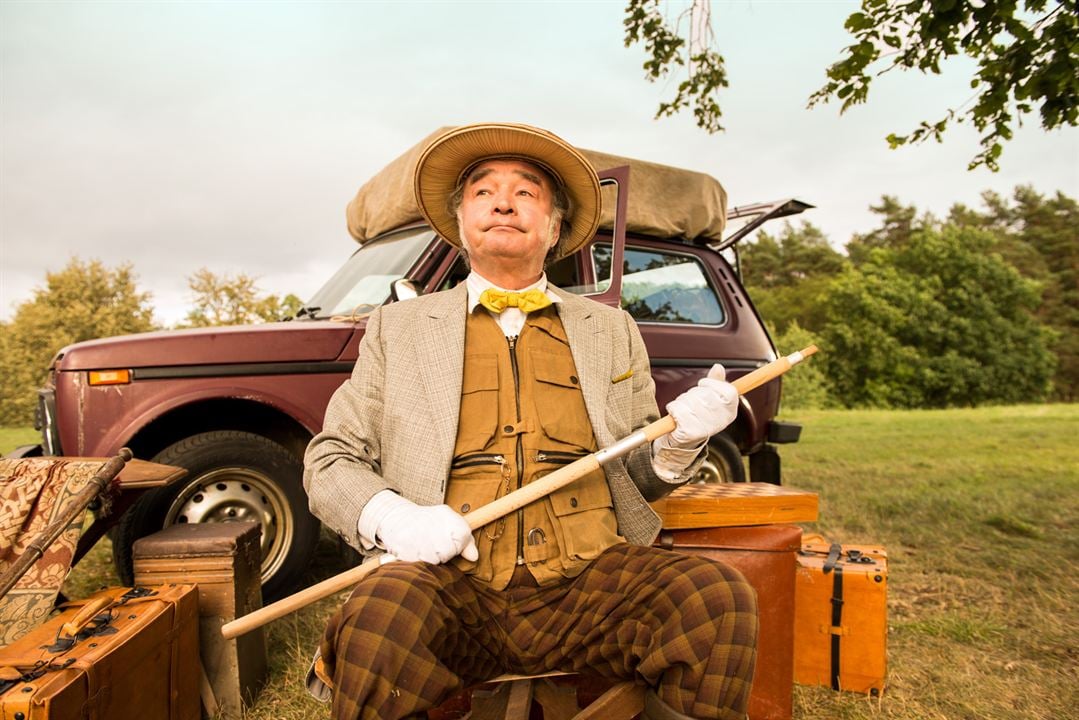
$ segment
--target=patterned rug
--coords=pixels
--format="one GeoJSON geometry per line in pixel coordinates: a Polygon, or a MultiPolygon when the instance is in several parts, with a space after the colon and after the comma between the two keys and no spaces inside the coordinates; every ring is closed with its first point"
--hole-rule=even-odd
{"type": "MultiPolygon", "coordinates": [[[[63,509],[73,496],[83,489],[101,466],[101,462],[42,458],[0,459],[0,574],[7,571],[36,536],[61,515],[63,509]]],[[[75,548],[82,530],[82,517],[81,513],[48,548],[12,589],[0,601],[0,646],[6,645],[43,622],[54,607],[59,590],[69,572],[75,548]]]]}

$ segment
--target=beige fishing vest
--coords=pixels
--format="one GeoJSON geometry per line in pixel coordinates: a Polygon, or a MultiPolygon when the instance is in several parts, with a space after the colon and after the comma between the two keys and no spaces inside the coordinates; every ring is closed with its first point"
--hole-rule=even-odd
{"type": "MultiPolygon", "coordinates": [[[[464,515],[597,449],[568,341],[554,306],[530,314],[518,338],[507,339],[493,317],[480,306],[467,317],[460,420],[445,503],[464,515]]],[[[597,470],[548,496],[474,532],[480,555],[478,563],[456,558],[456,565],[499,590],[529,577],[513,571],[523,566],[539,585],[578,575],[601,552],[624,539],[619,536],[612,501],[603,470],[597,470]]]]}

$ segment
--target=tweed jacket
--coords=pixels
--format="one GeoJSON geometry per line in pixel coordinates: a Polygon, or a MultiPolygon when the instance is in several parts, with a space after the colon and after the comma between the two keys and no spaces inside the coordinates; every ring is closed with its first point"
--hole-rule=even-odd
{"type": "MultiPolygon", "coordinates": [[[[306,451],[304,481],[312,512],[353,546],[362,550],[357,519],[367,501],[379,491],[390,488],[422,506],[443,503],[458,426],[464,356],[467,292],[464,282],[453,289],[377,308],[370,316],[352,376],[331,396],[322,431],[314,437],[306,451]]],[[[567,336],[597,444],[602,448],[659,418],[646,349],[636,324],[626,312],[550,287],[563,301],[555,304],[567,336]]],[[[650,447],[646,445],[604,466],[621,535],[637,545],[653,542],[661,523],[646,501],[657,499],[687,480],[699,467],[700,458],[674,484],[657,477],[652,468],[650,447]]]]}

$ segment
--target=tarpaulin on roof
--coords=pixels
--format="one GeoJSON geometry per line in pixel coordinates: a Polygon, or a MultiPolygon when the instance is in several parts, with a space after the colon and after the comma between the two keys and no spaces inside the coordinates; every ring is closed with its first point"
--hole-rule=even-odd
{"type": "MultiPolygon", "coordinates": [[[[656,237],[713,240],[721,239],[726,217],[727,195],[719,181],[707,174],[581,148],[582,152],[598,171],[626,165],[630,166],[627,231],[656,237]]],[[[361,244],[385,232],[422,219],[414,197],[413,177],[416,164],[424,148],[435,138],[451,128],[440,128],[386,166],[362,186],[347,207],[346,214],[349,232],[361,244]]],[[[613,225],[615,192],[604,187],[601,228],[611,229],[613,225]]]]}

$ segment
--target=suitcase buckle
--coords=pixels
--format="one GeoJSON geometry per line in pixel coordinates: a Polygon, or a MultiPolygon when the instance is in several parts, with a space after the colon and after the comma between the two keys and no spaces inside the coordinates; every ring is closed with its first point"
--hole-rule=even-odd
{"type": "Polygon", "coordinates": [[[156,594],[156,591],[144,586],[137,586],[132,588],[122,595],[119,600],[119,604],[123,604],[130,600],[145,597],[156,594]]]}
{"type": "Polygon", "coordinates": [[[58,634],[53,645],[43,647],[46,651],[56,654],[65,652],[73,647],[80,641],[96,636],[114,634],[118,632],[117,628],[112,625],[113,616],[111,610],[107,610],[93,618],[88,626],[73,636],[63,637],[58,634]]]}

